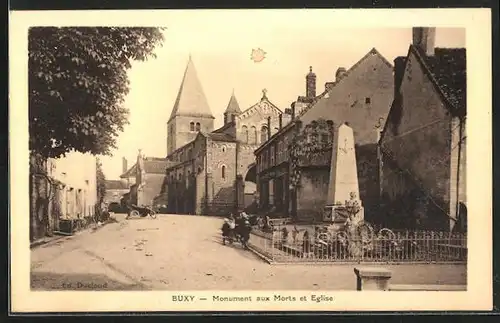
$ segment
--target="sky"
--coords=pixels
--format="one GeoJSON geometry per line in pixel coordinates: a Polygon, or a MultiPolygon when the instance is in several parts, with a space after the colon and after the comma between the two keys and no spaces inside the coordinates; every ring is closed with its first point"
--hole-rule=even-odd
{"type": "MultiPolygon", "coordinates": [[[[209,17],[199,15],[195,27],[187,18],[168,25],[164,33],[165,40],[162,46],[155,49],[156,59],[151,58],[145,62],[133,62],[129,71],[130,91],[124,103],[129,112],[129,123],[117,139],[117,148],[111,157],[101,157],[104,172],[107,179],[118,179],[122,172],[122,156],[128,159],[128,167],[134,165],[139,148],[148,157],[166,157],[166,125],[176,98],[189,56],[191,56],[215,120],[215,129],[223,124],[222,115],[229,101],[233,89],[242,111],[258,102],[262,95],[262,89],[267,89],[267,97],[283,111],[300,95],[305,95],[305,77],[311,65],[317,77],[317,93],[321,93],[326,82],[333,81],[337,67],[349,68],[374,47],[391,63],[398,56],[405,56],[412,39],[411,28],[358,29],[329,26],[327,22],[312,19],[309,23],[303,21],[299,24],[282,23],[273,23],[271,19],[264,23],[252,22],[235,15],[226,16],[226,23],[211,24],[209,17]],[[262,62],[256,63],[251,60],[252,49],[262,48],[267,54],[262,62]]],[[[436,47],[465,47],[465,28],[436,28],[436,47]]]]}

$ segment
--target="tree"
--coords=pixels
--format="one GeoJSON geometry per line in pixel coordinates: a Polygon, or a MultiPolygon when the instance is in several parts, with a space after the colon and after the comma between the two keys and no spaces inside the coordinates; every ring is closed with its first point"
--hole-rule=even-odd
{"type": "Polygon", "coordinates": [[[97,193],[97,199],[99,206],[102,203],[106,194],[106,189],[105,182],[106,180],[105,175],[102,169],[102,165],[99,160],[97,160],[96,165],[96,173],[97,193]]]}
{"type": "Polygon", "coordinates": [[[29,141],[30,151],[46,158],[57,158],[72,150],[84,153],[89,152],[96,155],[110,155],[111,150],[116,147],[116,136],[123,130],[123,126],[128,123],[128,111],[122,105],[129,90],[127,71],[131,66],[131,60],[145,60],[149,57],[155,57],[153,50],[164,41],[161,28],[67,27],[34,27],[29,30],[28,40],[29,60],[29,125],[30,137],[29,141]]]}

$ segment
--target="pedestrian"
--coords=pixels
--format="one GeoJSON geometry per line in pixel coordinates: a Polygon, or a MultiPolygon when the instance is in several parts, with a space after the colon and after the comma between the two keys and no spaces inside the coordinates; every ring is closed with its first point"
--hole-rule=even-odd
{"type": "Polygon", "coordinates": [[[240,227],[239,232],[241,239],[242,244],[245,249],[248,249],[248,244],[250,237],[251,227],[249,221],[244,221],[240,227]]]}
{"type": "Polygon", "coordinates": [[[225,218],[221,229],[222,233],[223,242],[224,246],[226,244],[226,240],[231,241],[231,232],[232,230],[230,224],[231,221],[229,219],[225,218]]]}

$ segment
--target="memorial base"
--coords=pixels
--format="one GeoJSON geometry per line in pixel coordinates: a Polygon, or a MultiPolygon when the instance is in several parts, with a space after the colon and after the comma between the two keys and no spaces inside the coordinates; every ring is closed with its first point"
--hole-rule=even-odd
{"type": "MultiPolygon", "coordinates": [[[[324,207],[323,214],[323,222],[340,223],[345,223],[349,217],[347,209],[344,205],[328,205],[324,207]]],[[[360,207],[359,211],[353,219],[352,219],[354,223],[364,220],[364,207],[360,207]]]]}

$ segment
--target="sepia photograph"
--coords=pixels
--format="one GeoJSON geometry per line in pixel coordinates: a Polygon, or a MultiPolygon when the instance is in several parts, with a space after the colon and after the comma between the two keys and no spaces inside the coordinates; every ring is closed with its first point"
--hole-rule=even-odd
{"type": "MultiPolygon", "coordinates": [[[[250,25],[257,17],[272,20],[272,10],[174,12],[162,24],[96,25],[30,25],[26,31],[27,97],[26,101],[27,161],[17,160],[26,173],[24,218],[29,277],[26,283],[32,293],[43,292],[159,291],[170,292],[168,302],[205,302],[204,306],[271,301],[277,304],[288,302],[333,303],[337,292],[446,292],[469,291],[470,221],[491,221],[491,215],[479,210],[469,219],[471,170],[468,166],[468,133],[482,131],[468,125],[470,48],[466,27],[424,23],[404,26],[331,24],[314,10],[288,16],[303,20],[297,25],[277,14],[275,23],[250,25]],[[304,300],[293,292],[310,291],[304,300]],[[251,291],[255,294],[224,294],[237,291],[251,291]]],[[[12,239],[19,234],[11,225],[12,239]]]]}

